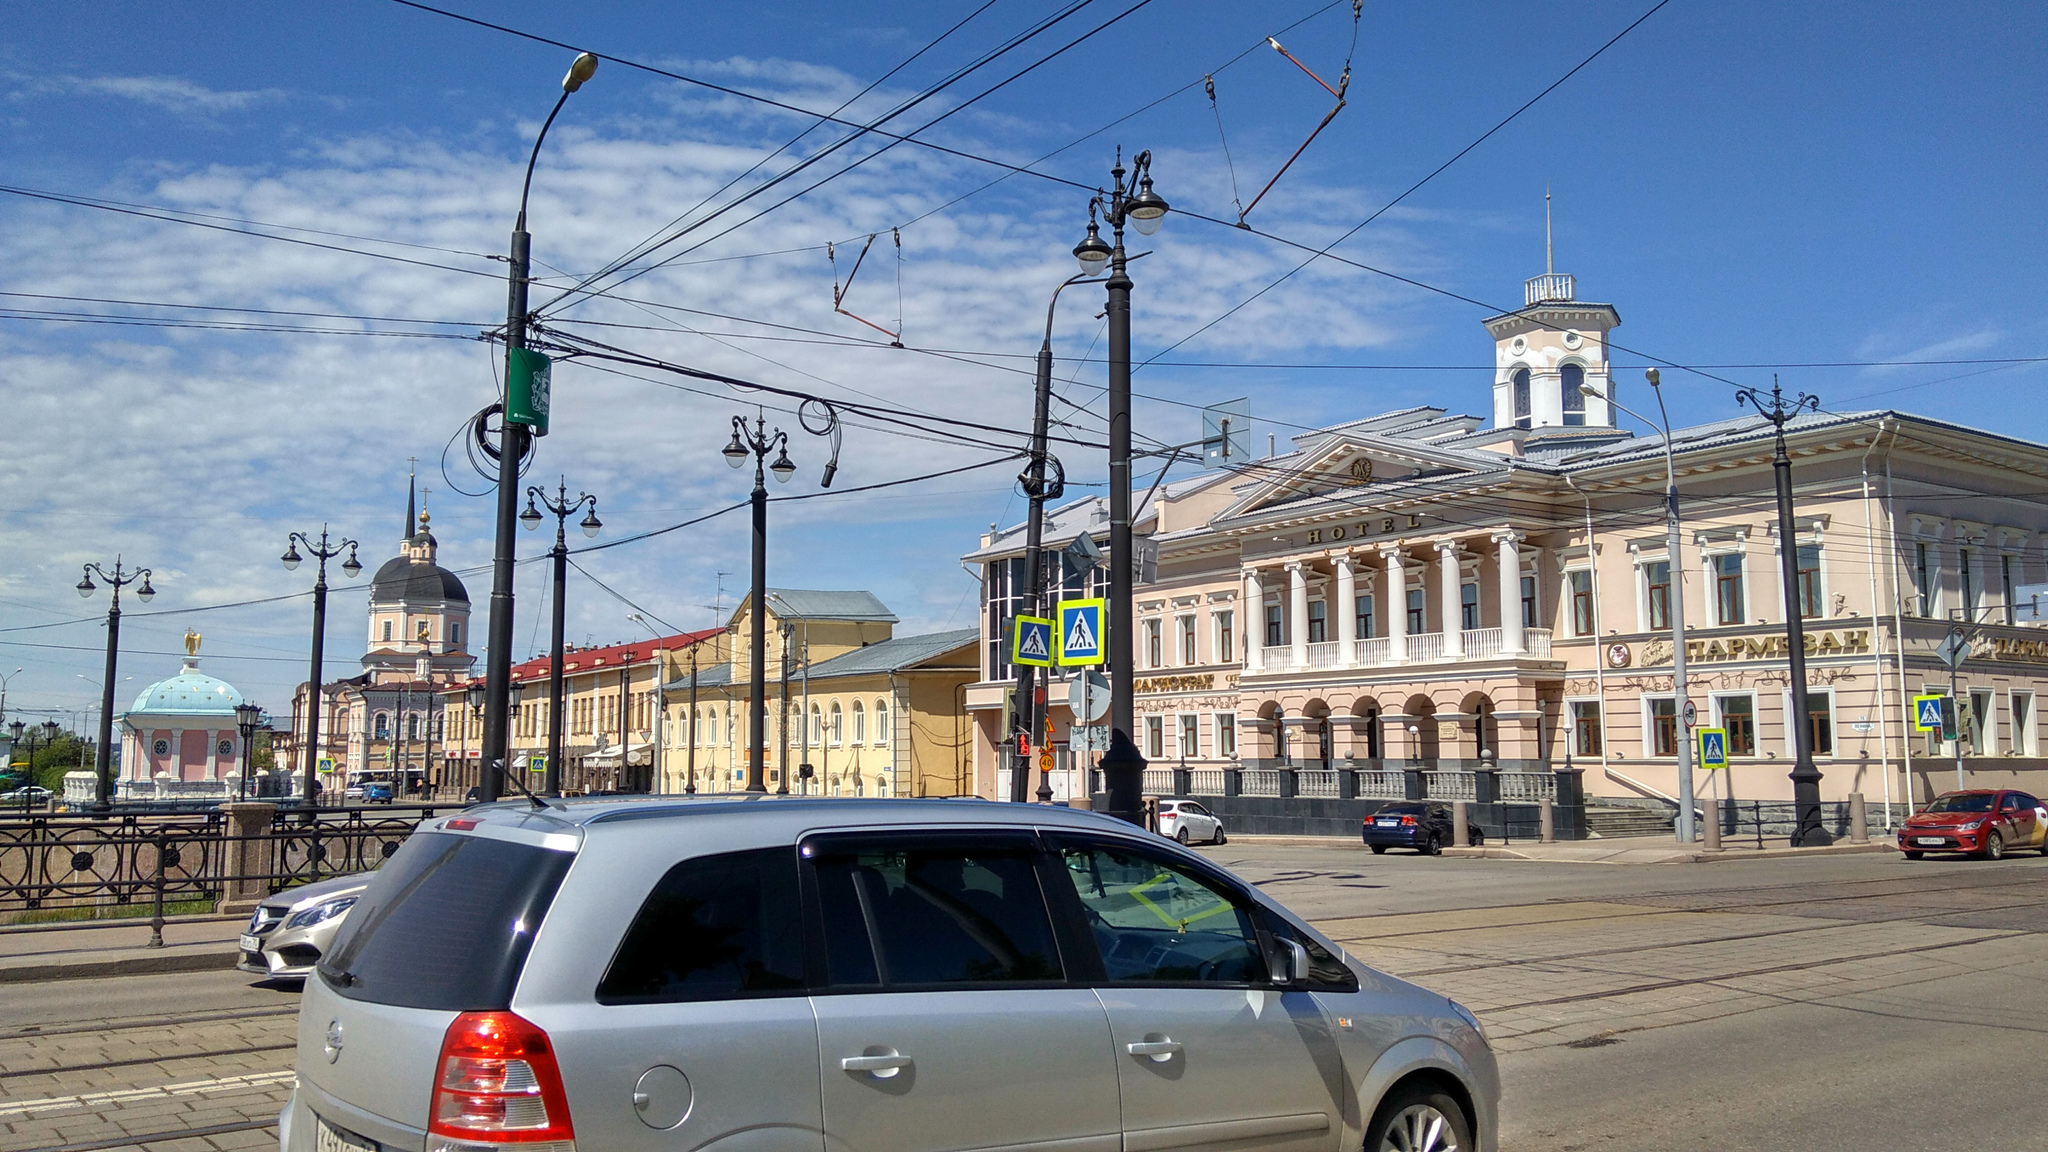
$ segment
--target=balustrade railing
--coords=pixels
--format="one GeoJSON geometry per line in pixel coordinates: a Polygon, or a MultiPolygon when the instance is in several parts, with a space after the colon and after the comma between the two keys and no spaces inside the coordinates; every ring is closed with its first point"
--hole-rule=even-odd
{"type": "Polygon", "coordinates": [[[1320,642],[1308,644],[1308,668],[1333,668],[1342,666],[1340,642],[1320,642]]]}
{"type": "Polygon", "coordinates": [[[1338,770],[1309,769],[1300,771],[1297,775],[1297,795],[1304,797],[1335,798],[1339,796],[1338,770]]]}
{"type": "Polygon", "coordinates": [[[1496,774],[1499,800],[1510,802],[1533,802],[1545,799],[1556,800],[1556,775],[1552,772],[1515,772],[1503,771],[1496,774]]]}
{"type": "Polygon", "coordinates": [[[1283,671],[1291,669],[1293,665],[1292,650],[1290,646],[1279,645],[1261,647],[1261,656],[1264,669],[1270,671],[1283,671]]]}
{"type": "MultiPolygon", "coordinates": [[[[1444,633],[1435,632],[1406,635],[1403,658],[1395,659],[1389,637],[1307,644],[1305,662],[1297,666],[1292,645],[1265,646],[1261,650],[1264,671],[1275,672],[1336,668],[1370,668],[1436,661],[1444,657],[1444,633]]],[[[1521,653],[1507,653],[1504,648],[1503,629],[1496,628],[1461,630],[1461,658],[1477,660],[1519,655],[1543,659],[1552,658],[1552,634],[1549,629],[1523,628],[1523,647],[1521,653]]]]}
{"type": "Polygon", "coordinates": [[[1459,800],[1475,800],[1477,796],[1476,778],[1471,772],[1453,771],[1425,771],[1423,775],[1425,782],[1425,795],[1432,799],[1459,800]]]}
{"type": "Polygon", "coordinates": [[[1148,795],[1171,796],[1174,792],[1174,769],[1170,767],[1166,768],[1147,767],[1143,772],[1142,791],[1148,795]]]}
{"type": "Polygon", "coordinates": [[[1363,667],[1376,667],[1392,663],[1389,638],[1380,637],[1353,641],[1353,659],[1356,666],[1363,667]]]}
{"type": "Polygon", "coordinates": [[[1357,772],[1358,796],[1363,799],[1401,799],[1406,797],[1406,786],[1405,773],[1398,769],[1368,769],[1357,772]]]}
{"type": "Polygon", "coordinates": [[[1198,768],[1190,770],[1190,794],[1201,796],[1222,796],[1225,790],[1223,769],[1208,769],[1198,768]]]}
{"type": "Polygon", "coordinates": [[[1248,769],[1241,771],[1240,784],[1241,794],[1251,796],[1272,796],[1276,797],[1280,795],[1280,769],[1248,769]]]}
{"type": "Polygon", "coordinates": [[[1407,661],[1411,663],[1437,660],[1443,656],[1443,634],[1439,632],[1412,634],[1406,637],[1407,661]]]}

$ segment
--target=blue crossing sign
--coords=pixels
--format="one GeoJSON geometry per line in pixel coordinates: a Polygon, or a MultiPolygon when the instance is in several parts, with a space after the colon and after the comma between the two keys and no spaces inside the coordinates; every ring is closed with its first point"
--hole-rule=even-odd
{"type": "Polygon", "coordinates": [[[1698,764],[1700,768],[1710,770],[1724,769],[1728,767],[1727,752],[1727,735],[1724,728],[1701,728],[1696,731],[1698,743],[1698,764]]]}
{"type": "Polygon", "coordinates": [[[1939,695],[1919,695],[1914,697],[1913,702],[1915,713],[1915,729],[1921,731],[1939,731],[1943,728],[1942,704],[1946,697],[1939,695]]]}
{"type": "Polygon", "coordinates": [[[1099,598],[1063,601],[1058,607],[1058,663],[1063,666],[1099,665],[1104,663],[1103,630],[1104,599],[1099,598]]]}
{"type": "Polygon", "coordinates": [[[1054,664],[1053,637],[1054,620],[1020,615],[1014,619],[1012,660],[1016,663],[1036,667],[1048,667],[1054,664]]]}

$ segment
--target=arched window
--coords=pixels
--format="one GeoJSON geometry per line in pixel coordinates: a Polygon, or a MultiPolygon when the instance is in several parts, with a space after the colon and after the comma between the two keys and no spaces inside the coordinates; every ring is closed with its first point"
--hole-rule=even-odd
{"type": "Polygon", "coordinates": [[[887,746],[890,739],[888,728],[888,705],[885,700],[877,699],[874,705],[874,724],[873,743],[879,746],[887,746]]]}
{"type": "Polygon", "coordinates": [[[1523,428],[1531,427],[1532,417],[1530,382],[1530,374],[1528,368],[1518,368],[1511,377],[1512,402],[1515,426],[1523,428]]]}
{"type": "Polygon", "coordinates": [[[390,620],[384,620],[382,630],[382,640],[389,643],[393,638],[394,623],[390,620]]]}
{"type": "Polygon", "coordinates": [[[407,716],[406,726],[408,740],[419,740],[420,728],[420,717],[416,714],[407,716]]]}
{"type": "Polygon", "coordinates": [[[857,700],[852,703],[852,738],[855,745],[866,741],[865,725],[865,713],[863,704],[857,700]]]}
{"type": "Polygon", "coordinates": [[[1570,426],[1581,426],[1585,424],[1585,394],[1581,390],[1585,381],[1584,367],[1576,364],[1565,364],[1561,369],[1562,407],[1564,424],[1570,426]]]}
{"type": "Polygon", "coordinates": [[[387,741],[390,737],[390,718],[388,714],[380,712],[375,715],[374,724],[375,739],[387,741]]]}
{"type": "Polygon", "coordinates": [[[809,721],[809,732],[808,741],[811,746],[818,746],[822,744],[824,735],[822,720],[822,711],[818,705],[814,704],[810,706],[809,721]]]}
{"type": "MultiPolygon", "coordinates": [[[[829,735],[831,745],[837,746],[842,743],[843,735],[843,721],[844,715],[840,703],[835,700],[831,707],[831,725],[829,735]]],[[[859,704],[855,703],[855,710],[858,717],[859,704]]]]}
{"type": "Polygon", "coordinates": [[[462,624],[458,622],[449,622],[448,627],[449,645],[459,648],[462,643],[462,624]]]}

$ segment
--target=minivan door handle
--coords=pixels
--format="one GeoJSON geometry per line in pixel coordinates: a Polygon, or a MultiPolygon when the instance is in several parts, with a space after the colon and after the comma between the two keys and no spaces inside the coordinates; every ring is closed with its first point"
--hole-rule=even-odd
{"type": "Polygon", "coordinates": [[[1125,1046],[1130,1055],[1148,1058],[1155,1062],[1164,1063],[1183,1050],[1182,1044],[1164,1037],[1129,1043],[1125,1046]]]}
{"type": "Polygon", "coordinates": [[[865,1072],[879,1079],[885,1079],[895,1076],[913,1064],[912,1058],[893,1052],[877,1054],[867,1054],[842,1058],[840,1062],[842,1069],[849,1072],[865,1072]]]}

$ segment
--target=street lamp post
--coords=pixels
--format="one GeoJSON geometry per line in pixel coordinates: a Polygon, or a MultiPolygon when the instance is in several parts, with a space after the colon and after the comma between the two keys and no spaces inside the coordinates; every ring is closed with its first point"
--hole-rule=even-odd
{"type": "Polygon", "coordinates": [[[1790,841],[1793,847],[1825,846],[1833,842],[1822,823],[1819,782],[1823,778],[1813,759],[1804,646],[1804,627],[1798,599],[1797,543],[1795,534],[1791,466],[1784,435],[1785,426],[1803,410],[1818,410],[1818,398],[1801,392],[1788,406],[1775,379],[1770,402],[1766,405],[1757,389],[1741,389],[1737,394],[1738,404],[1747,403],[1776,428],[1773,462],[1787,634],[1792,713],[1789,722],[1794,736],[1795,764],[1790,776],[1794,786],[1795,828],[1790,841]]]}
{"type": "Polygon", "coordinates": [[[1073,251],[1085,274],[1096,275],[1107,266],[1110,545],[1110,586],[1108,654],[1112,669],[1111,745],[1101,762],[1110,813],[1133,823],[1141,823],[1142,773],[1146,763],[1130,736],[1134,728],[1132,509],[1131,505],[1130,298],[1133,281],[1128,277],[1123,228],[1128,219],[1144,236],[1156,233],[1170,207],[1152,188],[1150,151],[1140,151],[1133,160],[1134,185],[1127,185],[1120,150],[1112,173],[1113,191],[1092,198],[1087,236],[1073,251]],[[1098,212],[1113,230],[1113,244],[1103,243],[1096,222],[1098,212]]]}
{"type": "Polygon", "coordinates": [[[260,725],[262,712],[260,707],[246,700],[236,706],[237,726],[242,741],[242,769],[237,797],[245,802],[248,798],[248,780],[253,767],[253,738],[260,725]]]}
{"type": "Polygon", "coordinates": [[[595,537],[603,526],[595,513],[597,497],[581,492],[573,501],[567,497],[565,477],[558,481],[558,494],[551,499],[541,486],[529,486],[527,506],[518,518],[528,530],[536,529],[543,519],[536,502],[557,518],[557,537],[550,554],[552,565],[551,644],[547,757],[544,792],[551,798],[560,796],[560,771],[562,740],[562,711],[564,703],[564,664],[565,592],[567,557],[565,530],[566,518],[587,504],[587,512],[579,524],[586,537],[595,537]]]}
{"type": "Polygon", "coordinates": [[[754,429],[749,433],[744,417],[734,416],[732,439],[720,452],[731,466],[739,469],[751,455],[756,465],[752,494],[750,684],[748,729],[749,751],[746,792],[766,793],[765,780],[765,648],[767,501],[763,464],[770,449],[778,450],[776,461],[764,467],[780,482],[787,482],[796,470],[786,451],[788,435],[779,429],[771,435],[767,433],[764,416],[757,416],[754,429]]]}
{"type": "Polygon", "coordinates": [[[96,787],[95,798],[88,810],[96,815],[104,815],[111,810],[113,793],[111,746],[120,616],[120,589],[130,583],[141,582],[136,597],[146,603],[154,597],[150,569],[124,570],[118,555],[112,574],[96,563],[83,564],[83,578],[75,588],[81,596],[89,598],[96,589],[93,579],[95,572],[109,585],[111,598],[107,622],[107,643],[103,678],[99,743],[96,756],[96,787]]]}
{"type": "MultiPolygon", "coordinates": [[[[505,391],[501,400],[498,493],[486,675],[486,698],[479,793],[484,802],[496,801],[501,791],[501,774],[507,763],[516,550],[515,529],[521,468],[528,446],[529,428],[513,419],[513,377],[524,368],[528,304],[530,236],[526,229],[528,198],[538,153],[548,131],[569,96],[594,74],[599,60],[589,52],[577,56],[562,83],[563,92],[538,133],[527,163],[517,219],[512,233],[508,278],[508,307],[505,331],[506,354],[505,391]]],[[[547,406],[536,397],[538,408],[547,406]]]]}
{"type": "Polygon", "coordinates": [[[314,612],[309,675],[307,740],[303,757],[302,798],[309,807],[316,803],[318,748],[322,694],[325,618],[327,585],[325,577],[325,563],[346,548],[349,554],[340,569],[351,579],[358,575],[362,567],[356,555],[357,542],[352,540],[331,540],[325,524],[317,545],[307,534],[296,532],[289,533],[287,551],[280,559],[286,570],[295,570],[303,560],[296,546],[302,542],[319,563],[314,590],[314,612]]]}
{"type": "MultiPolygon", "coordinates": [[[[1101,282],[1085,271],[1059,284],[1049,300],[1044,336],[1036,363],[1033,431],[1028,469],[1019,479],[1029,500],[1025,551],[1028,592],[1018,605],[1017,615],[1041,615],[1043,608],[1043,510],[1047,499],[1056,499],[1063,491],[1063,477],[1049,489],[1045,479],[1050,396],[1053,361],[1051,338],[1056,307],[1061,291],[1079,282],[1101,282]]],[[[1021,803],[1027,800],[1029,758],[1017,751],[1017,733],[1028,733],[1037,744],[1042,718],[1037,709],[1035,666],[1016,661],[1014,725],[1007,742],[1013,759],[1010,800],[1021,803]]],[[[1049,783],[1042,779],[1039,794],[1041,802],[1051,802],[1049,783]]]]}
{"type": "MultiPolygon", "coordinates": [[[[1666,406],[1661,393],[1659,369],[1646,369],[1646,378],[1657,398],[1663,435],[1662,450],[1667,472],[1666,512],[1667,526],[1667,610],[1672,635],[1675,704],[1677,731],[1679,809],[1675,835],[1681,844],[1691,844],[1696,834],[1694,814],[1696,800],[1693,773],[1691,736],[1683,714],[1689,701],[1687,673],[1680,515],[1672,434],[1666,406]]],[[[1587,384],[1580,384],[1581,393],[1599,399],[1649,425],[1649,420],[1587,384]]]]}

